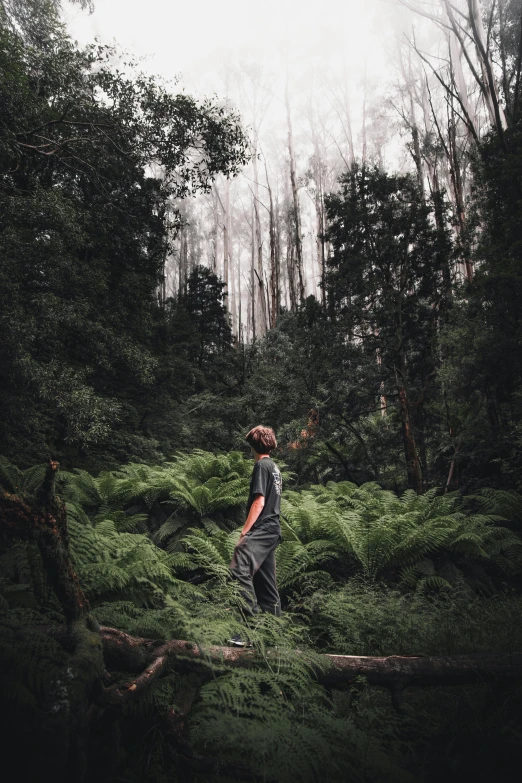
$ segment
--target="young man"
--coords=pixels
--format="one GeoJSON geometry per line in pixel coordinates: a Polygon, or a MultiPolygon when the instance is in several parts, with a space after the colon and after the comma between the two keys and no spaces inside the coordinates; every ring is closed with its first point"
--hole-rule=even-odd
{"type": "MultiPolygon", "coordinates": [[[[280,502],[282,486],[281,472],[270,456],[271,451],[278,445],[272,428],[256,426],[246,435],[246,439],[251,447],[255,462],[251,479],[246,519],[230,565],[231,574],[240,583],[246,603],[245,614],[252,616],[258,613],[259,609],[277,616],[281,614],[280,600],[276,582],[275,559],[275,550],[280,540],[280,502]]],[[[249,644],[238,635],[229,640],[232,645],[245,646],[249,644]]]]}

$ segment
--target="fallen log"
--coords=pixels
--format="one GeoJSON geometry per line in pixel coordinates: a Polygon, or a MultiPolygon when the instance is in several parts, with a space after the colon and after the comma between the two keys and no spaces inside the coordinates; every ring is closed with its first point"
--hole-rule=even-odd
{"type": "MultiPolygon", "coordinates": [[[[522,678],[522,653],[497,654],[485,653],[451,656],[385,656],[381,657],[325,654],[317,656],[317,664],[314,668],[317,681],[328,689],[349,690],[357,678],[364,677],[369,684],[383,686],[393,691],[401,691],[408,687],[417,686],[464,685],[496,680],[511,680],[522,678]]],[[[253,649],[218,646],[201,647],[190,642],[179,640],[161,642],[129,635],[117,629],[102,626],[100,630],[106,663],[109,668],[130,671],[142,671],[153,662],[168,657],[170,667],[182,672],[199,671],[211,665],[214,676],[234,668],[250,668],[266,660],[277,658],[279,651],[267,649],[262,656],[253,649]]],[[[294,650],[296,656],[305,655],[301,650],[294,650]]]]}

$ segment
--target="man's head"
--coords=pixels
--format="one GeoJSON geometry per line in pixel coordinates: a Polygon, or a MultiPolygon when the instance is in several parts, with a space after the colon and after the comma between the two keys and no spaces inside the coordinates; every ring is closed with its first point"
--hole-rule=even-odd
{"type": "Polygon", "coordinates": [[[274,432],[271,428],[259,425],[249,431],[246,436],[246,440],[254,451],[258,454],[268,454],[277,447],[277,443],[274,432]]]}

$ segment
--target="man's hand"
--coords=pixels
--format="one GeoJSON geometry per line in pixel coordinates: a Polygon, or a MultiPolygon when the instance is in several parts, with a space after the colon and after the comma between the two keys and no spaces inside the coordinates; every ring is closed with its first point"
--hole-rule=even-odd
{"type": "Polygon", "coordinates": [[[263,509],[265,504],[265,497],[260,494],[256,494],[251,506],[248,516],[240,535],[240,539],[246,535],[257,520],[263,509]]]}

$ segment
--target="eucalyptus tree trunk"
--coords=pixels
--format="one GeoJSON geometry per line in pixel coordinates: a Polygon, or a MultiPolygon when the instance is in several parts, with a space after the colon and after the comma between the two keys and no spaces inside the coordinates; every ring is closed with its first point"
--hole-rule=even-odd
{"type": "Polygon", "coordinates": [[[462,49],[454,32],[450,31],[448,34],[448,43],[450,59],[451,76],[459,102],[461,106],[469,133],[474,140],[478,139],[480,130],[475,110],[472,107],[468,97],[468,89],[464,75],[461,59],[462,57],[462,49]]]}
{"type": "Polygon", "coordinates": [[[273,194],[265,164],[266,177],[269,199],[269,229],[270,251],[270,279],[269,283],[270,301],[270,328],[275,328],[281,305],[281,286],[280,253],[279,233],[277,228],[278,216],[274,201],[273,194]]]}
{"type": "Polygon", "coordinates": [[[256,313],[257,336],[262,337],[268,329],[268,312],[264,278],[263,247],[263,238],[259,208],[260,204],[259,193],[259,175],[257,153],[257,136],[256,139],[253,158],[253,266],[253,276],[252,280],[254,295],[254,309],[256,313]]]}
{"type": "MultiPolygon", "coordinates": [[[[314,191],[314,203],[316,218],[316,227],[315,248],[320,280],[321,280],[321,301],[324,307],[326,302],[325,296],[326,285],[326,254],[324,232],[325,234],[325,208],[324,204],[325,188],[325,166],[321,152],[319,141],[314,127],[312,125],[312,134],[314,145],[314,153],[313,157],[312,174],[315,186],[314,191]]],[[[316,277],[314,274],[314,288],[316,294],[317,288],[316,277]]]]}
{"type": "MultiPolygon", "coordinates": [[[[426,88],[434,125],[443,151],[447,166],[447,175],[450,185],[450,190],[456,218],[455,230],[464,253],[464,277],[471,284],[473,277],[473,269],[471,259],[470,250],[465,237],[465,225],[466,221],[464,188],[461,161],[462,151],[459,147],[457,133],[458,114],[455,109],[453,95],[448,95],[446,102],[447,119],[445,129],[443,129],[434,109],[429,88],[426,82],[426,88]]],[[[438,229],[443,229],[443,222],[441,214],[442,198],[439,182],[437,167],[437,161],[435,161],[430,171],[435,204],[435,218],[438,229]]],[[[443,271],[445,288],[449,294],[451,287],[451,276],[449,267],[444,266],[443,271]]],[[[453,68],[455,61],[450,50],[450,61],[453,68]]],[[[454,70],[452,79],[456,80],[454,70]]]]}
{"type": "Polygon", "coordinates": [[[344,65],[343,72],[343,112],[344,116],[343,129],[348,146],[350,157],[350,164],[353,165],[355,161],[355,153],[353,140],[350,103],[347,80],[346,65],[344,65]]]}
{"type": "Polygon", "coordinates": [[[410,118],[409,122],[412,138],[412,152],[417,174],[417,180],[423,201],[425,197],[423,162],[421,153],[419,127],[418,126],[415,107],[413,91],[411,64],[410,58],[410,73],[409,96],[409,108],[410,118]]]}
{"type": "Polygon", "coordinates": [[[288,88],[288,80],[287,78],[285,93],[285,101],[287,117],[288,131],[288,146],[290,170],[290,181],[292,194],[293,210],[294,238],[294,245],[295,255],[292,261],[295,270],[293,274],[298,286],[298,293],[299,301],[303,301],[305,296],[305,290],[303,264],[301,217],[297,180],[295,154],[288,88]]]}
{"type": "Polygon", "coordinates": [[[180,210],[181,224],[179,230],[179,247],[178,270],[178,293],[181,295],[185,293],[186,289],[188,274],[188,248],[186,224],[186,211],[185,206],[181,203],[180,210]]]}
{"type": "Polygon", "coordinates": [[[295,245],[294,245],[292,233],[292,217],[290,212],[287,219],[287,236],[286,259],[289,299],[290,308],[293,312],[297,309],[298,301],[296,282],[295,245]]]}
{"type": "Polygon", "coordinates": [[[245,337],[243,319],[243,313],[242,296],[243,290],[242,283],[241,260],[241,243],[238,236],[236,246],[236,252],[235,256],[237,260],[237,264],[234,266],[235,284],[236,307],[237,317],[237,330],[238,344],[241,345],[245,342],[245,337]]]}
{"type": "Polygon", "coordinates": [[[407,391],[404,384],[399,379],[397,385],[402,428],[404,452],[406,461],[408,485],[420,495],[423,491],[423,485],[422,472],[416,444],[410,412],[410,406],[407,391]]]}
{"type": "Polygon", "coordinates": [[[365,63],[364,69],[363,92],[362,121],[362,163],[363,167],[366,166],[367,160],[367,130],[366,126],[367,104],[367,73],[366,60],[365,63]]]}
{"type": "MultiPolygon", "coordinates": [[[[449,0],[440,0],[441,4],[445,10],[454,37],[458,42],[460,51],[465,58],[474,80],[480,90],[489,115],[491,124],[497,132],[501,145],[505,150],[505,142],[504,133],[507,127],[507,123],[504,111],[500,103],[498,90],[481,16],[479,0],[467,0],[467,15],[461,12],[457,18],[458,11],[449,0]],[[471,38],[475,48],[479,67],[471,56],[467,46],[468,38],[471,38]],[[470,31],[464,30],[460,18],[463,14],[470,31]]],[[[465,114],[468,114],[467,120],[473,122],[468,111],[467,90],[463,77],[459,71],[459,65],[460,57],[451,56],[455,59],[456,81],[460,102],[465,114]]],[[[450,46],[456,47],[456,43],[450,33],[450,46]]],[[[476,125],[473,129],[476,141],[478,137],[476,125]]]]}
{"type": "Polygon", "coordinates": [[[500,103],[498,89],[493,70],[493,66],[487,42],[482,20],[479,0],[467,0],[470,23],[481,68],[482,78],[484,87],[483,91],[491,122],[502,139],[503,133],[507,128],[507,123],[504,111],[500,103]]]}
{"type": "Polygon", "coordinates": [[[417,174],[417,178],[423,201],[425,196],[423,159],[421,154],[420,133],[417,118],[416,103],[420,103],[416,82],[416,76],[413,71],[411,56],[411,49],[408,50],[408,57],[407,70],[403,61],[401,48],[399,52],[400,64],[402,75],[407,91],[407,98],[404,110],[403,118],[411,133],[412,139],[411,153],[414,161],[417,174]]]}
{"type": "Polygon", "coordinates": [[[237,302],[236,269],[234,260],[232,234],[232,225],[231,212],[229,212],[228,228],[229,246],[229,295],[232,331],[235,336],[238,336],[238,325],[237,302]]]}
{"type": "Polygon", "coordinates": [[[280,278],[280,287],[279,296],[281,305],[290,310],[289,281],[287,263],[282,263],[283,253],[283,243],[282,234],[284,226],[284,209],[282,213],[280,208],[277,193],[276,196],[276,210],[277,216],[276,227],[276,242],[278,251],[280,278]]]}
{"type": "Polygon", "coordinates": [[[464,237],[466,220],[464,195],[462,175],[456,132],[457,121],[452,102],[447,105],[451,108],[451,114],[448,118],[448,149],[449,153],[448,158],[450,177],[454,199],[456,218],[456,231],[461,241],[461,245],[464,257],[464,275],[468,283],[471,283],[473,279],[473,269],[469,244],[464,237]]]}
{"type": "Polygon", "coordinates": [[[219,238],[220,230],[219,207],[219,198],[215,183],[212,186],[212,214],[213,224],[212,233],[211,268],[214,274],[218,274],[219,270],[218,255],[219,257],[219,238]]]}
{"type": "Polygon", "coordinates": [[[326,303],[326,258],[324,232],[325,232],[325,221],[324,198],[323,184],[322,181],[319,191],[316,195],[316,236],[317,257],[321,283],[321,302],[324,307],[326,303]]]}
{"type": "Polygon", "coordinates": [[[294,311],[297,307],[299,300],[297,289],[297,279],[295,259],[295,236],[293,214],[292,197],[289,188],[289,183],[285,175],[284,180],[284,197],[283,217],[285,237],[285,273],[286,282],[285,303],[290,310],[294,311]]]}
{"type": "Polygon", "coordinates": [[[223,281],[225,285],[223,298],[225,306],[230,313],[230,298],[229,283],[231,259],[231,242],[230,219],[230,182],[227,178],[225,181],[225,188],[223,208],[223,281]]]}
{"type": "Polygon", "coordinates": [[[256,241],[255,226],[254,203],[252,203],[251,237],[251,256],[250,279],[250,295],[249,299],[250,323],[249,333],[251,333],[252,342],[255,342],[257,335],[257,323],[256,300],[256,293],[257,289],[256,282],[256,241]]]}

